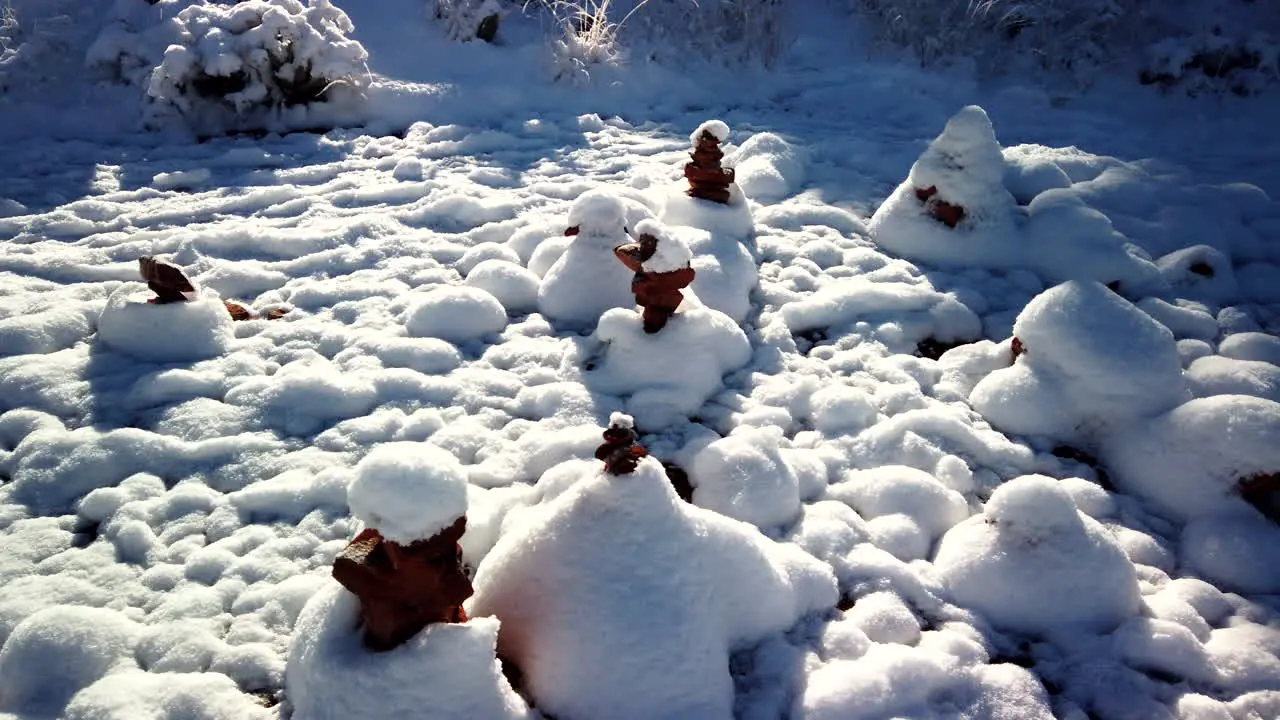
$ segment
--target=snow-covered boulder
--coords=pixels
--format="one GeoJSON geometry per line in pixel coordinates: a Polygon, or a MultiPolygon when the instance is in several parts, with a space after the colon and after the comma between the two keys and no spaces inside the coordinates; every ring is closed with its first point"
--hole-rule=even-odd
{"type": "Polygon", "coordinates": [[[480,262],[470,269],[463,284],[485,291],[498,299],[508,313],[517,313],[528,312],[536,307],[540,280],[538,276],[516,263],[498,259],[489,259],[480,262]]]}
{"type": "Polygon", "coordinates": [[[210,293],[201,293],[194,301],[157,304],[147,302],[153,295],[143,283],[123,283],[109,297],[97,324],[98,338],[107,347],[141,360],[152,362],[182,362],[207,359],[223,354],[231,345],[234,339],[233,321],[221,299],[210,293]]]}
{"type": "Polygon", "coordinates": [[[1244,332],[1227,336],[1220,342],[1218,350],[1220,355],[1234,359],[1266,362],[1280,367],[1280,337],[1260,332],[1244,332]]]}
{"type": "Polygon", "coordinates": [[[735,170],[735,182],[749,198],[764,202],[775,202],[797,192],[804,181],[806,160],[804,151],[774,133],[762,132],[750,137],[725,158],[725,164],[735,170]]]}
{"type": "Polygon", "coordinates": [[[1118,488],[1146,499],[1162,512],[1184,521],[1204,515],[1238,512],[1249,509],[1236,491],[1241,480],[1257,475],[1280,472],[1280,403],[1248,396],[1224,395],[1194,399],[1155,417],[1117,429],[1102,446],[1102,458],[1118,488]]]}
{"type": "Polygon", "coordinates": [[[362,645],[358,600],[335,582],[329,582],[308,601],[296,624],[286,667],[285,690],[298,720],[335,720],[365,716],[372,710],[381,717],[470,718],[516,719],[533,717],[528,707],[503,676],[496,652],[500,623],[496,618],[481,617],[459,624],[433,623],[401,645],[386,652],[371,653],[362,645]]]}
{"type": "Polygon", "coordinates": [[[826,497],[844,502],[869,521],[868,528],[879,546],[906,561],[924,558],[938,538],[955,525],[969,517],[968,505],[963,495],[947,487],[939,480],[926,472],[906,466],[885,466],[877,468],[846,473],[839,482],[827,488],[826,497]]]}
{"type": "Polygon", "coordinates": [[[1206,397],[1218,395],[1248,395],[1280,402],[1280,366],[1268,362],[1236,359],[1219,356],[1207,356],[1195,360],[1187,367],[1186,378],[1192,393],[1198,397],[1206,397]]]}
{"type": "Polygon", "coordinates": [[[633,273],[620,262],[613,253],[614,249],[631,241],[626,230],[626,210],[623,201],[614,193],[605,189],[588,190],[576,199],[570,210],[568,224],[577,231],[568,246],[542,277],[537,304],[539,312],[553,322],[567,327],[588,328],[594,326],[604,312],[613,308],[633,307],[636,303],[630,289],[633,273]]]}
{"type": "MultiPolygon", "coordinates": [[[[596,367],[584,373],[584,381],[593,391],[626,397],[626,409],[642,428],[657,430],[697,411],[708,399],[722,388],[724,375],[744,366],[751,358],[750,343],[740,327],[722,313],[706,307],[683,305],[662,330],[654,334],[644,333],[641,315],[632,310],[614,309],[601,316],[594,338],[603,353],[596,367]]],[[[693,305],[687,297],[684,305],[693,305]]]]}
{"type": "Polygon", "coordinates": [[[693,500],[695,504],[753,524],[763,529],[788,524],[800,516],[802,500],[812,500],[827,486],[827,468],[821,460],[806,451],[783,447],[783,432],[775,427],[758,428],[740,427],[729,436],[711,443],[697,453],[689,466],[689,478],[694,488],[693,500]]]}
{"type": "Polygon", "coordinates": [[[1253,594],[1280,594],[1280,527],[1260,514],[1243,510],[1238,512],[1207,516],[1193,520],[1185,527],[1181,536],[1179,554],[1183,565],[1227,590],[1253,594]]]}
{"type": "Polygon", "coordinates": [[[1140,593],[1134,568],[1117,542],[1101,524],[1077,511],[1070,495],[1053,479],[1043,476],[1022,476],[997,488],[981,513],[953,527],[941,540],[933,563],[950,601],[978,612],[997,628],[1038,636],[1075,631],[1106,633],[1139,611],[1140,593]]]}
{"type": "MultiPolygon", "coordinates": [[[[194,719],[236,718],[247,720],[267,720],[278,717],[278,710],[265,707],[255,695],[245,693],[228,675],[216,672],[148,672],[133,669],[109,674],[76,694],[67,706],[64,717],[68,720],[136,720],[140,718],[190,718],[194,719]]],[[[294,715],[301,720],[306,716],[294,715]]]]}
{"type": "Polygon", "coordinates": [[[1116,294],[1096,282],[1071,281],[1042,292],[1025,307],[1015,322],[1014,333],[1025,350],[1011,366],[993,372],[973,387],[969,401],[994,427],[1009,433],[1049,436],[1061,441],[1089,444],[1112,430],[1169,409],[1189,397],[1175,341],[1169,330],[1116,294]]]}
{"type": "Polygon", "coordinates": [[[617,718],[693,717],[725,720],[733,716],[734,686],[729,670],[729,651],[791,627],[803,614],[833,606],[838,596],[831,570],[794,546],[770,542],[751,526],[681,501],[671,486],[660,463],[646,457],[632,474],[612,477],[599,470],[579,480],[553,500],[528,511],[519,522],[508,527],[476,571],[476,593],[466,607],[473,617],[495,615],[502,620],[498,651],[518,664],[536,706],[546,713],[565,718],[617,718]]]}
{"type": "Polygon", "coordinates": [[[177,14],[178,36],[151,73],[146,94],[160,106],[173,109],[198,132],[223,132],[242,128],[287,127],[324,122],[314,111],[319,106],[353,107],[361,98],[371,79],[367,66],[368,53],[360,42],[349,38],[355,27],[346,14],[327,0],[247,0],[230,5],[209,3],[191,5],[177,14]]]}
{"type": "Polygon", "coordinates": [[[750,294],[758,284],[758,265],[748,249],[735,237],[687,227],[669,227],[668,231],[685,242],[693,254],[691,265],[697,274],[691,288],[702,303],[727,315],[740,324],[746,319],[751,309],[750,294]]]}
{"type": "Polygon", "coordinates": [[[437,338],[456,343],[479,339],[487,335],[501,332],[506,327],[508,319],[507,311],[496,297],[480,288],[466,285],[438,287],[424,294],[410,305],[405,316],[406,327],[410,336],[437,338]]]}

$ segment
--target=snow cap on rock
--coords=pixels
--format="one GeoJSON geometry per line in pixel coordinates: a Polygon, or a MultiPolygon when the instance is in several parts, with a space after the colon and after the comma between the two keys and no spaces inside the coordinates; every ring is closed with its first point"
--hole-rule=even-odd
{"type": "Polygon", "coordinates": [[[656,249],[653,256],[643,262],[642,267],[645,271],[658,273],[671,272],[689,266],[692,260],[692,253],[688,245],[680,238],[671,233],[657,220],[647,219],[640,222],[634,230],[634,236],[638,238],[644,235],[650,235],[657,240],[656,249]]]}
{"type": "Polygon", "coordinates": [[[625,428],[634,428],[634,420],[632,416],[622,412],[613,412],[610,417],[609,423],[611,427],[614,426],[625,428]]]}
{"type": "Polygon", "coordinates": [[[610,234],[614,233],[621,235],[624,231],[626,212],[626,207],[621,198],[612,191],[605,188],[596,188],[583,193],[575,200],[569,211],[568,220],[570,226],[579,228],[580,233],[610,234]]]}
{"type": "Polygon", "coordinates": [[[451,453],[434,445],[412,442],[396,442],[381,445],[363,458],[355,468],[356,477],[348,489],[348,502],[351,512],[367,526],[378,530],[386,540],[404,544],[427,539],[450,526],[467,512],[467,478],[462,466],[451,453]]]}
{"type": "Polygon", "coordinates": [[[1036,539],[1053,533],[1080,527],[1082,521],[1071,495],[1054,479],[1041,475],[1028,475],[1002,486],[993,493],[984,510],[987,519],[1003,532],[1012,532],[1025,539],[1036,539]]]}
{"type": "Polygon", "coordinates": [[[718,119],[713,119],[700,124],[690,136],[690,142],[696,145],[699,139],[704,133],[708,133],[716,138],[717,142],[722,143],[728,139],[730,132],[729,126],[724,122],[718,119]]]}
{"type": "Polygon", "coordinates": [[[981,107],[970,105],[961,110],[949,120],[943,131],[930,145],[911,168],[908,182],[920,189],[936,188],[942,200],[962,207],[971,212],[997,203],[1008,204],[1009,197],[1003,186],[1005,164],[1001,148],[988,115],[981,107]]]}

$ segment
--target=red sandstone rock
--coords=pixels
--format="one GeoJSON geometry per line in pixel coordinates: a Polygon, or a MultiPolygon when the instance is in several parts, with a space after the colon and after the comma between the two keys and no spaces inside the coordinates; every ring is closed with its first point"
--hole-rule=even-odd
{"type": "Polygon", "coordinates": [[[697,274],[690,266],[668,272],[648,272],[643,269],[643,263],[654,255],[658,239],[652,235],[644,234],[637,241],[616,248],[614,252],[620,261],[635,273],[631,288],[639,305],[643,308],[644,332],[652,334],[661,330],[683,301],[681,290],[689,286],[697,274]]]}
{"type": "Polygon", "coordinates": [[[631,427],[613,424],[603,432],[604,443],[595,450],[595,457],[605,463],[606,472],[613,475],[629,474],[634,471],[640,460],[648,455],[647,450],[636,443],[637,435],[631,427]]]}
{"type": "Polygon", "coordinates": [[[691,156],[692,161],[685,166],[684,173],[691,186],[687,193],[691,196],[727,205],[730,198],[729,186],[734,180],[734,170],[722,168],[723,152],[716,137],[709,132],[704,131],[698,138],[691,156]]]}
{"type": "Polygon", "coordinates": [[[157,296],[147,302],[158,304],[165,304],[175,302],[186,302],[191,299],[185,294],[195,292],[195,287],[181,268],[171,263],[148,256],[139,258],[139,272],[143,279],[157,296]]]}
{"type": "Polygon", "coordinates": [[[385,651],[402,644],[429,624],[439,622],[465,622],[467,618],[461,605],[474,591],[462,563],[462,552],[458,542],[465,530],[466,518],[462,516],[452,525],[429,539],[403,545],[387,540],[375,529],[367,529],[357,536],[335,560],[332,576],[360,600],[365,645],[373,651],[385,651]]]}
{"type": "Polygon", "coordinates": [[[1016,360],[1017,357],[1026,352],[1025,346],[1018,337],[1014,337],[1011,344],[1012,358],[1016,360]]]}
{"type": "Polygon", "coordinates": [[[915,190],[916,197],[926,206],[926,211],[932,217],[953,229],[962,221],[966,214],[963,207],[946,202],[937,196],[937,188],[933,186],[923,189],[919,188],[915,190]]]}

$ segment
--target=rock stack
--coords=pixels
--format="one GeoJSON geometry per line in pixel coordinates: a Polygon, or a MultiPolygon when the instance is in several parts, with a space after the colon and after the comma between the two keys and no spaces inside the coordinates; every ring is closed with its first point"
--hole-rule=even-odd
{"type": "Polygon", "coordinates": [[[690,163],[686,164],[684,172],[691,188],[686,192],[690,196],[723,204],[728,204],[730,199],[729,185],[734,181],[734,170],[720,167],[724,154],[720,147],[720,140],[709,131],[705,130],[696,137],[690,163]]]}

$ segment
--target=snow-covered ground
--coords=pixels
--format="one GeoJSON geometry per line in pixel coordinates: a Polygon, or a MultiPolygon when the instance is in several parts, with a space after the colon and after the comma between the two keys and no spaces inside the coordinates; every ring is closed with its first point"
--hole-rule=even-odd
{"type": "MultiPolygon", "coordinates": [[[[370,717],[529,717],[489,658],[495,648],[525,664],[527,701],[557,717],[699,717],[1272,720],[1280,716],[1280,527],[1238,494],[1240,481],[1280,472],[1280,213],[1274,96],[1177,98],[1115,78],[1079,96],[867,59],[815,4],[794,17],[811,29],[770,71],[633,62],[565,76],[539,19],[504,16],[499,45],[454,43],[418,0],[342,3],[369,55],[367,102],[299,120],[338,121],[336,131],[195,139],[145,110],[139,85],[105,84],[84,71],[80,58],[116,8],[68,2],[56,23],[25,25],[26,51],[0,56],[0,597],[0,718],[288,717],[287,663],[300,615],[322,651],[347,641],[327,613],[353,610],[328,577],[333,559],[361,527],[346,496],[361,459],[386,442],[428,443],[454,456],[469,480],[464,558],[476,570],[473,621],[432,631],[368,666],[370,717]],[[586,289],[619,272],[604,246],[650,216],[689,243],[700,279],[662,333],[645,336],[634,312],[594,293],[575,307],[573,273],[595,253],[607,266],[580,279],[586,289]],[[736,206],[708,208],[679,195],[691,131],[714,117],[730,126],[726,163],[737,168],[736,206]],[[689,471],[693,506],[677,498],[653,460],[614,486],[590,457],[612,412],[631,412],[653,457],[689,471]],[[140,255],[160,255],[185,268],[204,295],[188,305],[149,306],[136,266],[140,255]],[[289,311],[282,319],[229,322],[218,298],[289,311]],[[967,210],[954,229],[927,214],[938,200],[967,210]],[[592,189],[621,197],[614,210],[573,204],[592,189]]],[[[391,449],[376,460],[401,481],[433,455],[391,449]]],[[[343,664],[310,661],[345,680],[343,664]]]]}

